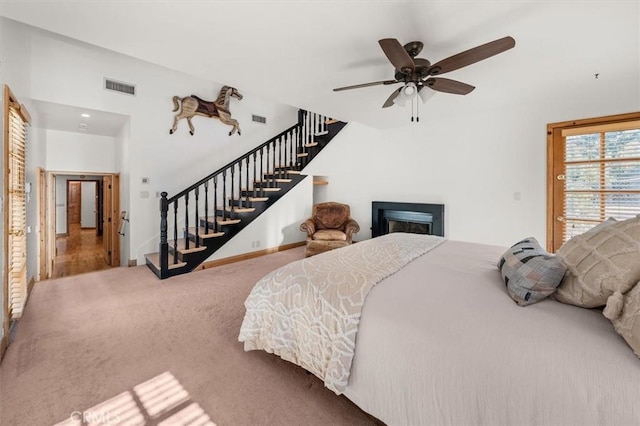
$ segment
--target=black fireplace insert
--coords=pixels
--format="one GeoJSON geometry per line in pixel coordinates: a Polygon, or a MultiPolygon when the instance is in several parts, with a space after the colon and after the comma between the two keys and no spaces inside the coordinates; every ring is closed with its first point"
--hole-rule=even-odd
{"type": "Polygon", "coordinates": [[[432,204],[397,202],[386,202],[374,201],[372,204],[372,237],[376,237],[382,235],[393,232],[407,232],[440,236],[444,236],[444,204],[432,204]]]}

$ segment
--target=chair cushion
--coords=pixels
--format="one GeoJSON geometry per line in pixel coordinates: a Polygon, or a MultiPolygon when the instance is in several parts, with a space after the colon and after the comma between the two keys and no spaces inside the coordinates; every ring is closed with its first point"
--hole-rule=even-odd
{"type": "Polygon", "coordinates": [[[326,228],[331,229],[343,229],[345,222],[350,218],[350,209],[348,205],[332,202],[328,202],[315,205],[314,208],[314,219],[316,223],[317,229],[322,229],[326,228]]]}
{"type": "Polygon", "coordinates": [[[314,233],[312,238],[315,240],[320,240],[329,241],[333,240],[340,241],[346,241],[346,234],[341,231],[333,229],[322,229],[318,230],[314,233]]]}
{"type": "Polygon", "coordinates": [[[618,222],[609,220],[595,228],[573,238],[566,242],[557,252],[557,256],[562,259],[567,267],[567,273],[554,298],[561,302],[589,308],[605,306],[607,299],[616,292],[625,293],[631,289],[640,279],[640,215],[634,218],[618,222]]]}

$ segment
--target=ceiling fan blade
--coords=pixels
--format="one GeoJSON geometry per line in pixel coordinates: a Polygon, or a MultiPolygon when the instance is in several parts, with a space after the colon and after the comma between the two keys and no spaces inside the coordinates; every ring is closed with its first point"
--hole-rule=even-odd
{"type": "Polygon", "coordinates": [[[395,90],[385,102],[382,107],[382,108],[386,108],[391,106],[394,105],[394,101],[398,96],[400,93],[402,89],[402,87],[398,88],[400,89],[395,90]]]}
{"type": "Polygon", "coordinates": [[[454,94],[465,95],[469,93],[475,89],[475,87],[461,82],[445,78],[430,78],[425,81],[425,85],[433,90],[443,92],[454,94]]]}
{"type": "Polygon", "coordinates": [[[514,47],[516,42],[512,37],[508,36],[476,47],[465,51],[442,60],[432,65],[429,69],[428,75],[437,75],[456,70],[496,55],[514,47]]]}
{"type": "Polygon", "coordinates": [[[384,80],[386,81],[381,81],[366,83],[349,86],[334,88],[333,91],[340,91],[358,88],[360,88],[378,85],[387,85],[396,83],[400,82],[397,80],[384,80]]]}
{"type": "Polygon", "coordinates": [[[414,61],[397,39],[392,38],[380,39],[379,44],[387,57],[397,70],[406,74],[414,71],[415,67],[414,61]]]}

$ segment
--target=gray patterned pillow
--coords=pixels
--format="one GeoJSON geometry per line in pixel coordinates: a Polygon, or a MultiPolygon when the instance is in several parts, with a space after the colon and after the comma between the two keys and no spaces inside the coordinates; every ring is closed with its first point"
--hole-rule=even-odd
{"type": "Polygon", "coordinates": [[[500,259],[497,266],[500,271],[510,296],[519,306],[524,306],[538,302],[552,294],[561,282],[567,269],[560,259],[548,253],[543,249],[535,238],[529,237],[517,243],[507,250],[500,259]]]}

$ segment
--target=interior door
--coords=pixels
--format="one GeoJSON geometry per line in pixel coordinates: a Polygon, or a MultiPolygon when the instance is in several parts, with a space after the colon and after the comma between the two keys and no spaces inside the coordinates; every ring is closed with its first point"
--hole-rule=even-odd
{"type": "MultiPolygon", "coordinates": [[[[77,181],[68,181],[68,203],[67,208],[68,224],[80,224],[81,220],[81,182],[77,181]]],[[[67,232],[68,234],[70,230],[68,228],[67,232]]]]}
{"type": "Polygon", "coordinates": [[[105,175],[103,178],[103,212],[102,216],[103,222],[103,241],[104,257],[107,264],[112,265],[112,238],[113,234],[112,230],[113,226],[112,217],[112,192],[113,180],[111,175],[105,175]]]}
{"type": "Polygon", "coordinates": [[[103,178],[103,191],[102,195],[103,217],[103,244],[105,261],[112,266],[120,266],[120,242],[118,233],[119,225],[119,174],[113,175],[105,175],[103,178]]]}

